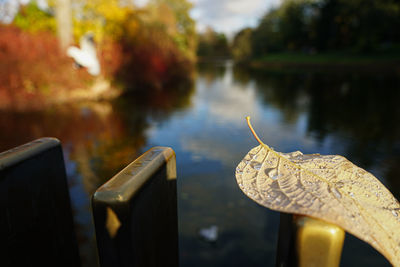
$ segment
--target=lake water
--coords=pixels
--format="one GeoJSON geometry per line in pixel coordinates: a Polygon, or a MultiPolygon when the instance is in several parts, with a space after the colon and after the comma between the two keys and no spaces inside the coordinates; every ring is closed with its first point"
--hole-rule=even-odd
{"type": "MultiPolygon", "coordinates": [[[[179,88],[168,94],[158,93],[152,96],[122,99],[111,102],[87,103],[52,107],[45,110],[25,112],[0,111],[0,150],[4,150],[43,136],[53,136],[62,140],[75,219],[81,245],[81,251],[85,265],[95,265],[93,245],[93,226],[91,222],[89,197],[98,187],[146,150],[154,146],[171,146],[177,155],[180,259],[181,266],[274,266],[279,218],[279,214],[257,205],[242,193],[236,183],[235,168],[247,152],[257,144],[246,124],[245,117],[250,115],[254,127],[263,141],[282,153],[299,150],[305,153],[340,154],[374,174],[392,191],[397,199],[400,195],[400,71],[395,69],[392,73],[345,71],[250,71],[233,66],[230,62],[199,64],[193,86],[179,88]],[[199,229],[213,225],[218,227],[218,240],[214,243],[207,243],[198,236],[199,229]]],[[[347,234],[342,259],[342,266],[389,266],[386,260],[366,244],[347,234]]]]}

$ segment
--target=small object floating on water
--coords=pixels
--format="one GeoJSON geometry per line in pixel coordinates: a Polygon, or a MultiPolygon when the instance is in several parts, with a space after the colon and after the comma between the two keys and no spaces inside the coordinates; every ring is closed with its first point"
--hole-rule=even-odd
{"type": "Polygon", "coordinates": [[[96,52],[96,48],[93,35],[92,33],[87,33],[81,37],[80,42],[80,48],[74,46],[70,46],[67,50],[67,55],[73,58],[78,66],[86,67],[88,72],[92,75],[96,76],[100,74],[100,64],[96,52]]]}
{"type": "Polygon", "coordinates": [[[304,154],[299,151],[288,153],[281,153],[276,151],[262,142],[255,132],[250,123],[250,118],[246,117],[247,122],[251,131],[260,145],[250,150],[236,168],[236,180],[243,193],[259,204],[276,211],[313,217],[339,226],[348,232],[368,243],[382,254],[395,266],[400,266],[400,204],[378,179],[368,172],[352,163],[344,157],[336,155],[304,154]]]}
{"type": "Polygon", "coordinates": [[[199,230],[199,234],[201,238],[208,242],[213,243],[217,241],[218,235],[218,227],[215,225],[213,225],[207,228],[202,228],[199,230]]]}

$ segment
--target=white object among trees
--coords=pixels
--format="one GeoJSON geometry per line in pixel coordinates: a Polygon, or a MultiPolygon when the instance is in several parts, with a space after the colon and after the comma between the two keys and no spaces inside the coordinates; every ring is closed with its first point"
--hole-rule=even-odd
{"type": "Polygon", "coordinates": [[[93,37],[93,33],[88,33],[81,37],[80,42],[80,48],[74,46],[70,46],[67,50],[67,55],[73,58],[77,64],[83,67],[87,68],[87,70],[91,75],[96,76],[100,74],[100,64],[96,52],[96,48],[93,37]]]}

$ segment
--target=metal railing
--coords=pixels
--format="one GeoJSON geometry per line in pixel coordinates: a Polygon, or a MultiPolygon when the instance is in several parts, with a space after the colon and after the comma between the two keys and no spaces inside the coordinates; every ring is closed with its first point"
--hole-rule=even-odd
{"type": "MultiPolygon", "coordinates": [[[[0,230],[1,242],[0,257],[5,266],[80,266],[80,261],[73,226],[71,209],[64,164],[60,142],[53,138],[43,138],[0,154],[0,230]]],[[[176,162],[174,150],[167,147],[154,147],[135,160],[96,191],[92,198],[92,205],[100,266],[178,266],[179,261],[178,254],[177,193],[176,184],[176,162]]],[[[341,253],[345,234],[341,228],[325,222],[307,217],[287,214],[281,214],[280,226],[276,262],[276,266],[307,266],[330,267],[339,266],[341,253]]]]}
{"type": "Polygon", "coordinates": [[[60,143],[56,138],[43,138],[4,152],[0,154],[0,235],[1,239],[0,252],[1,266],[80,266],[80,261],[77,243],[74,233],[72,215],[62,151],[60,143]]]}
{"type": "Polygon", "coordinates": [[[308,217],[281,213],[280,218],[280,222],[276,262],[276,266],[283,267],[293,266],[306,267],[336,267],[340,265],[341,256],[345,235],[344,230],[337,226],[320,220],[308,217]]]}
{"type": "Polygon", "coordinates": [[[177,212],[176,171],[175,153],[171,148],[163,147],[154,147],[138,158],[97,190],[93,196],[92,203],[99,257],[101,266],[178,266],[178,235],[177,212]]]}

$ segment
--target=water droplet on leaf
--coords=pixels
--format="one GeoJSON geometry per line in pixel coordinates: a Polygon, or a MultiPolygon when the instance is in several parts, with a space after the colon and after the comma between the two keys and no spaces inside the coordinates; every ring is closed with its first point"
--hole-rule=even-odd
{"type": "Polygon", "coordinates": [[[335,195],[335,197],[340,199],[342,196],[340,192],[334,187],[330,187],[330,191],[335,195]]]}
{"type": "Polygon", "coordinates": [[[389,191],[371,174],[353,164],[345,158],[340,156],[323,156],[315,154],[297,156],[296,158],[275,152],[258,138],[251,126],[247,117],[249,126],[261,146],[257,146],[258,160],[253,159],[255,150],[245,156],[240,164],[243,174],[236,176],[238,184],[244,180],[249,182],[242,189],[244,193],[260,204],[271,209],[283,212],[299,214],[318,218],[337,225],[352,233],[359,238],[367,242],[386,256],[394,266],[400,266],[400,250],[398,244],[400,244],[400,205],[389,191]],[[262,172],[255,171],[255,163],[262,163],[262,172]]]}
{"type": "Polygon", "coordinates": [[[265,171],[265,172],[269,178],[270,177],[272,180],[276,180],[278,178],[278,174],[277,169],[273,168],[267,168],[265,171]]]}
{"type": "Polygon", "coordinates": [[[340,182],[338,182],[335,184],[337,188],[342,188],[344,185],[344,183],[339,181],[340,182]]]}
{"type": "Polygon", "coordinates": [[[262,165],[261,163],[255,162],[257,163],[253,163],[252,167],[256,170],[259,171],[261,169],[262,165]]]}

